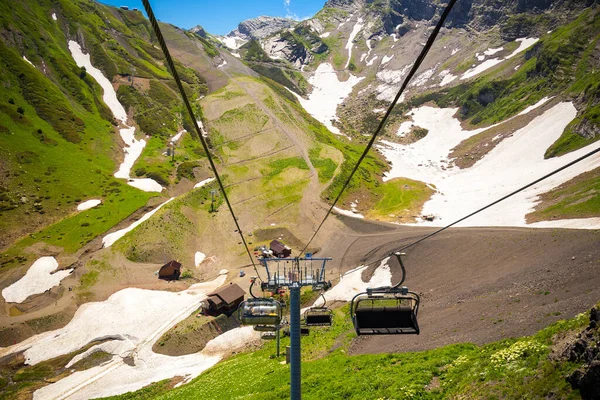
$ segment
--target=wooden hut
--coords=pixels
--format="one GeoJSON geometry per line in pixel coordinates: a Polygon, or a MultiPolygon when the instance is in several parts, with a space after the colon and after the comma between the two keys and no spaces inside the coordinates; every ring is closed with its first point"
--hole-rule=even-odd
{"type": "Polygon", "coordinates": [[[205,305],[205,314],[215,316],[222,314],[226,314],[229,315],[238,308],[239,305],[243,300],[246,293],[241,287],[231,282],[229,285],[224,286],[209,294],[204,303],[205,305]]]}
{"type": "Polygon", "coordinates": [[[178,280],[181,274],[181,268],[182,264],[174,260],[172,260],[161,267],[158,274],[159,279],[170,280],[178,280]]]}
{"type": "Polygon", "coordinates": [[[290,256],[291,254],[291,248],[290,248],[284,244],[276,240],[273,240],[270,244],[270,249],[273,253],[274,256],[280,258],[285,258],[290,256]]]}

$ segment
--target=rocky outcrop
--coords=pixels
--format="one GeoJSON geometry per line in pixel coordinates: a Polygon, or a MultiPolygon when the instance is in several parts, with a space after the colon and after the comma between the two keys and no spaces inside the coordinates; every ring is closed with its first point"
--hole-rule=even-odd
{"type": "Polygon", "coordinates": [[[567,377],[567,380],[574,389],[579,389],[583,400],[600,400],[600,307],[593,307],[590,313],[590,321],[589,325],[578,337],[571,345],[567,347],[563,354],[565,358],[572,362],[584,362],[585,365],[567,377]]]}
{"type": "Polygon", "coordinates": [[[263,49],[269,57],[276,59],[286,59],[298,68],[308,64],[314,60],[314,55],[324,53],[328,51],[328,47],[321,39],[311,28],[309,24],[300,24],[292,31],[285,31],[277,35],[265,39],[262,43],[263,49]]]}
{"type": "Polygon", "coordinates": [[[196,25],[196,26],[190,29],[189,31],[196,34],[201,37],[206,38],[207,36],[206,32],[202,26],[200,25],[196,25]]]}
{"type": "Polygon", "coordinates": [[[298,23],[292,19],[276,17],[261,16],[256,18],[246,20],[240,23],[237,29],[231,32],[226,36],[233,37],[238,37],[247,40],[258,39],[256,40],[263,39],[281,30],[290,28],[298,23]]]}

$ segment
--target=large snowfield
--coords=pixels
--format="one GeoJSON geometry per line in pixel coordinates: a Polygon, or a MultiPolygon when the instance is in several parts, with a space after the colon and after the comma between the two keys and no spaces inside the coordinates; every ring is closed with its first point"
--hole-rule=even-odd
{"type": "MultiPolygon", "coordinates": [[[[440,109],[426,106],[411,110],[413,124],[429,130],[426,137],[411,145],[403,145],[382,141],[378,148],[391,164],[391,170],[384,176],[385,181],[401,176],[435,185],[436,193],[425,203],[422,214],[435,216],[434,221],[419,221],[424,225],[442,226],[454,221],[488,204],[600,146],[600,141],[560,157],[544,159],[545,150],[558,139],[569,122],[575,118],[576,110],[572,103],[563,101],[532,120],[529,124],[501,142],[484,157],[469,168],[461,169],[450,167],[448,157],[452,149],[462,141],[484,130],[480,129],[469,131],[463,130],[454,115],[458,109],[440,109]]],[[[538,200],[538,195],[548,191],[584,172],[600,166],[600,155],[595,155],[463,222],[457,226],[526,226],[525,215],[532,211],[538,200]]],[[[600,228],[599,219],[588,219],[576,225],[570,220],[533,224],[528,226],[539,227],[549,226],[556,227],[600,228]]]]}
{"type": "Polygon", "coordinates": [[[77,351],[95,341],[105,341],[92,347],[69,363],[69,367],[84,357],[97,351],[103,351],[114,355],[111,360],[103,364],[71,375],[36,391],[34,399],[86,399],[114,395],[136,390],[156,381],[181,376],[187,382],[215,364],[228,352],[241,348],[251,342],[260,340],[260,335],[250,327],[242,327],[231,330],[210,341],[202,352],[176,357],[157,354],[152,351],[153,344],[172,327],[195,311],[206,296],[225,282],[227,275],[222,275],[212,281],[196,284],[181,292],[172,292],[132,288],[124,289],[110,296],[106,301],[87,303],[79,307],[72,320],[63,328],[34,336],[16,345],[0,349],[0,357],[22,351],[27,364],[32,365],[62,355],[77,351]]]}

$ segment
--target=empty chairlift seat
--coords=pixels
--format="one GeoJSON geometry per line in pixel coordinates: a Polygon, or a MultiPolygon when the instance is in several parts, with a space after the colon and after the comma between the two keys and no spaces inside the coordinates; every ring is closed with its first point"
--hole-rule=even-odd
{"type": "Polygon", "coordinates": [[[332,326],[332,312],[329,308],[325,307],[312,307],[304,312],[304,322],[306,326],[332,326]]]}
{"type": "Polygon", "coordinates": [[[407,288],[402,288],[387,288],[372,290],[359,294],[353,298],[350,311],[352,319],[357,335],[398,334],[420,334],[417,317],[420,300],[419,296],[413,292],[409,292],[407,288]]]}

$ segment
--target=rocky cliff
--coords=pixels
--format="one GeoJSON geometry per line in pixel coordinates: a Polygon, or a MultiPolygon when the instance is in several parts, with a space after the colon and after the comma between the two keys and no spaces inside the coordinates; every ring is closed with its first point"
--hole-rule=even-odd
{"type": "Polygon", "coordinates": [[[276,17],[261,16],[256,18],[246,20],[240,23],[237,29],[230,32],[227,36],[232,37],[238,37],[245,40],[258,39],[263,39],[283,29],[287,29],[298,23],[292,19],[276,17]]]}

